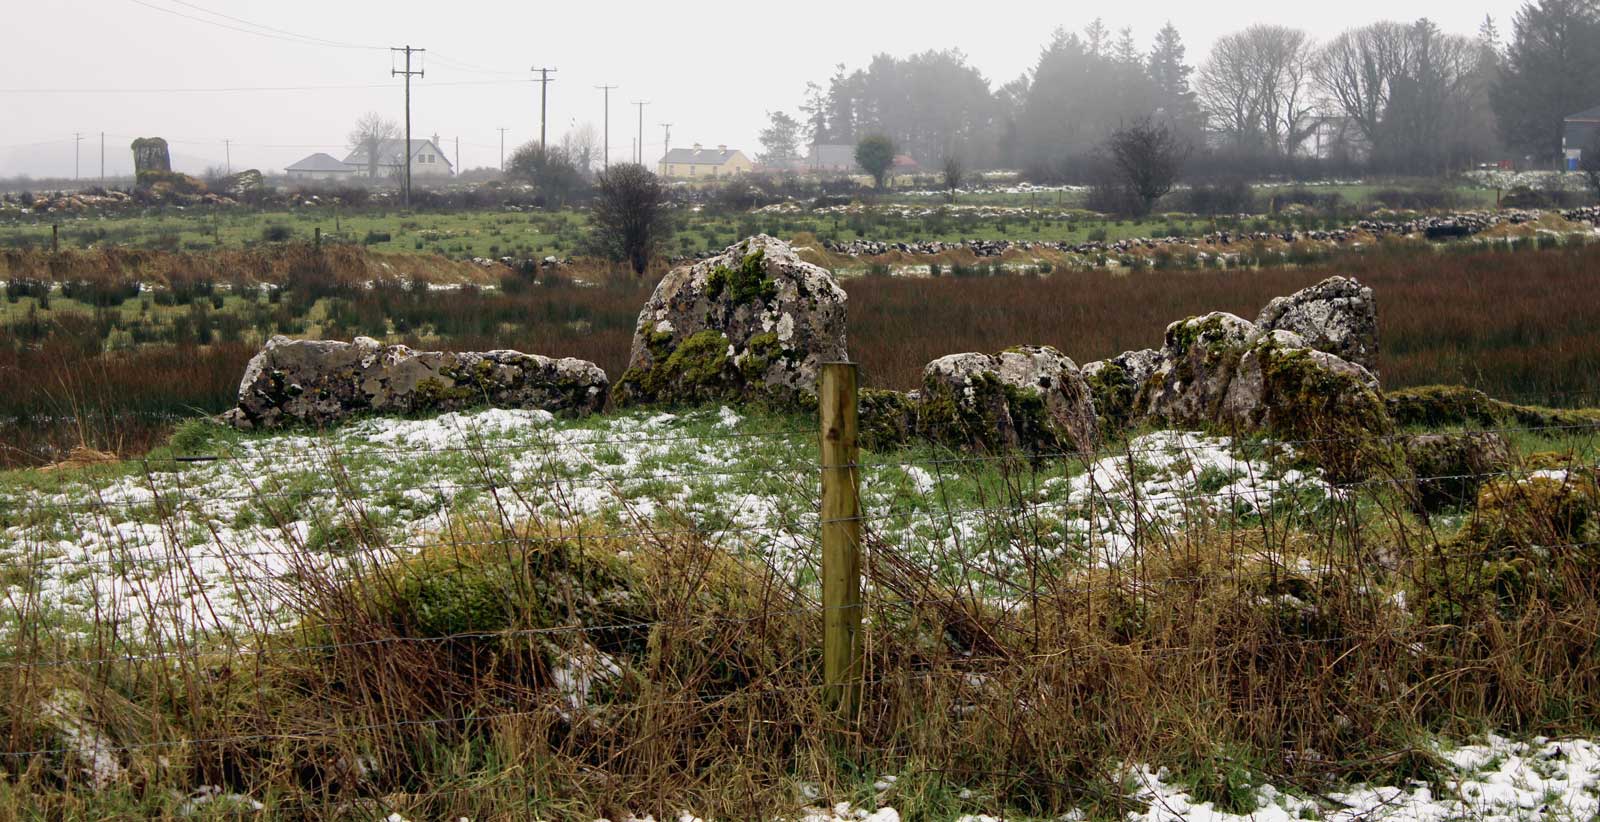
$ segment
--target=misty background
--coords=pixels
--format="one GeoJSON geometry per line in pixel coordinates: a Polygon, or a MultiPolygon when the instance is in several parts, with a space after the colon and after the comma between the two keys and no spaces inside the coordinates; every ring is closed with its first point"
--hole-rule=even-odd
{"type": "Polygon", "coordinates": [[[428,49],[412,97],[414,136],[438,136],[446,153],[460,152],[461,169],[499,166],[502,127],[507,151],[539,135],[539,89],[528,68],[555,67],[549,100],[550,140],[585,124],[603,126],[602,84],[611,84],[611,159],[628,160],[639,132],[638,100],[644,100],[643,159],[652,165],[663,152],[667,122],[674,146],[727,144],[755,156],[770,111],[786,111],[803,121],[808,82],[826,88],[840,67],[865,70],[880,53],[904,58],[933,49],[957,49],[994,91],[1035,68],[1058,28],[1081,34],[1097,15],[1113,39],[1128,29],[1140,53],[1147,54],[1167,21],[1180,33],[1189,64],[1202,65],[1217,39],[1257,22],[1303,29],[1318,43],[1371,21],[1428,18],[1444,32],[1474,37],[1488,14],[1506,37],[1518,3],[1508,0],[1469,5],[1435,0],[1397,5],[1369,0],[1332,4],[1150,2],[1072,12],[1019,2],[901,6],[822,2],[782,7],[650,4],[354,3],[230,0],[57,0],[9,8],[10,45],[0,75],[0,176],[72,176],[77,147],[83,178],[99,175],[103,131],[107,175],[131,174],[131,139],[158,135],[170,141],[175,169],[195,174],[212,165],[275,171],[315,151],[344,156],[349,129],[360,114],[374,110],[399,121],[405,112],[401,81],[389,73],[404,62],[388,48],[406,45],[428,49]]]}

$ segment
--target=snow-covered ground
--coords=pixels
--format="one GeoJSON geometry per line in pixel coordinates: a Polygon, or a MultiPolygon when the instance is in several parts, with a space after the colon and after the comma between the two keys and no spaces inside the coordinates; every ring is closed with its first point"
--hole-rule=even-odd
{"type": "MultiPolygon", "coordinates": [[[[1255,789],[1255,808],[1245,813],[1229,813],[1193,799],[1165,771],[1139,766],[1127,769],[1126,777],[1134,789],[1132,795],[1145,809],[1128,814],[1128,822],[1286,822],[1313,819],[1341,822],[1449,822],[1453,820],[1480,822],[1531,822],[1535,820],[1593,820],[1600,814],[1600,745],[1583,739],[1518,742],[1492,735],[1481,744],[1457,747],[1441,746],[1439,752],[1455,771],[1439,793],[1423,783],[1395,786],[1354,786],[1313,797],[1267,784],[1255,789]]],[[[892,791],[885,791],[885,805],[869,810],[846,803],[806,809],[794,822],[900,822],[902,817],[892,804],[892,791]]],[[[981,814],[958,816],[958,822],[1005,822],[1006,817],[981,814]]],[[[1080,811],[1056,817],[1063,822],[1077,822],[1086,818],[1080,811]]],[[[710,822],[687,812],[672,822],[710,822]]],[[[656,822],[652,817],[636,817],[626,822],[656,822]]]]}
{"type": "MultiPolygon", "coordinates": [[[[326,577],[362,563],[388,561],[444,539],[466,545],[501,526],[581,524],[623,534],[686,529],[763,561],[804,584],[815,577],[818,485],[814,433],[793,419],[749,419],[725,407],[683,414],[634,413],[567,422],[538,411],[486,410],[419,419],[368,419],[328,433],[215,438],[215,462],[152,462],[148,465],[0,481],[0,561],[10,568],[4,593],[14,609],[42,607],[72,619],[120,624],[139,631],[269,629],[294,618],[295,593],[308,577],[326,577]]],[[[1241,457],[1226,439],[1175,432],[1150,434],[1084,468],[1061,462],[1036,467],[1006,489],[991,459],[967,453],[923,451],[866,458],[862,493],[869,529],[891,548],[957,575],[980,568],[987,579],[1001,579],[1039,557],[1113,565],[1143,544],[1142,534],[1202,517],[1250,517],[1289,497],[1299,510],[1334,493],[1321,481],[1263,458],[1241,457]],[[1021,521],[1030,523],[1027,540],[1017,538],[1021,521]]]]}

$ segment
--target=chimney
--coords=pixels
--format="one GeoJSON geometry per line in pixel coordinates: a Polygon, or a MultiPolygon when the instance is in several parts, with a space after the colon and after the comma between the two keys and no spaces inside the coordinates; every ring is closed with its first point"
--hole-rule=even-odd
{"type": "Polygon", "coordinates": [[[727,146],[724,144],[719,144],[718,150],[725,153],[727,150],[727,146]]]}
{"type": "Polygon", "coordinates": [[[702,144],[695,142],[693,146],[694,151],[698,152],[702,150],[702,144]]]}

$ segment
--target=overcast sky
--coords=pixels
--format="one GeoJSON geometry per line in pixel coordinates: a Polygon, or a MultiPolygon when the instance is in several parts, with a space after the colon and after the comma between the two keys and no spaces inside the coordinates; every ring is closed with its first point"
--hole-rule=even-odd
{"type": "Polygon", "coordinates": [[[548,108],[551,141],[578,122],[602,123],[602,83],[613,84],[610,141],[613,160],[630,157],[640,121],[632,101],[645,100],[644,156],[653,163],[663,149],[663,122],[672,122],[672,145],[727,144],[754,154],[765,111],[796,109],[808,80],[824,81],[838,62],[859,68],[878,52],[902,55],[931,48],[959,47],[996,87],[1028,69],[1057,25],[1079,30],[1098,12],[1113,30],[1130,25],[1143,49],[1167,19],[1180,29],[1195,65],[1217,37],[1256,21],[1303,27],[1320,39],[1371,20],[1431,18],[1447,31],[1472,34],[1486,13],[1494,16],[1504,37],[1520,0],[1347,0],[1322,3],[1255,0],[1222,4],[1174,0],[1088,5],[990,0],[983,2],[868,3],[819,0],[794,4],[526,2],[384,0],[6,0],[7,44],[0,65],[0,176],[73,174],[74,132],[82,132],[82,176],[99,174],[101,131],[106,133],[108,172],[126,174],[132,165],[127,144],[136,136],[167,137],[178,169],[195,173],[225,160],[224,139],[231,138],[233,168],[279,169],[319,149],[342,157],[350,124],[362,111],[375,110],[401,120],[404,100],[386,48],[408,44],[426,48],[426,77],[414,82],[413,135],[439,135],[449,154],[458,138],[464,167],[498,165],[500,128],[507,128],[506,149],[538,135],[538,87],[527,80],[530,65],[556,67],[548,108]],[[254,36],[246,23],[271,27],[285,33],[254,36]]]}

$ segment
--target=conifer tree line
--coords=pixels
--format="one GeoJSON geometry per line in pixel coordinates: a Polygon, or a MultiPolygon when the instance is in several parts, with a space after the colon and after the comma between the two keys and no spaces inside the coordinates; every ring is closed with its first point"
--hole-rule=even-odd
{"type": "Polygon", "coordinates": [[[958,49],[932,50],[900,58],[882,53],[853,71],[841,63],[829,79],[808,84],[796,113],[773,111],[761,136],[766,160],[790,160],[811,144],[855,144],[867,136],[883,136],[925,168],[941,168],[952,158],[967,168],[1018,168],[1037,181],[1089,182],[1107,139],[1131,122],[1156,122],[1190,146],[1190,174],[1358,173],[1441,174],[1508,157],[1550,167],[1560,155],[1564,116],[1600,106],[1600,0],[1530,0],[1513,18],[1508,34],[1489,16],[1473,35],[1445,32],[1430,20],[1371,22],[1319,42],[1303,30],[1262,23],[1225,35],[1204,55],[1190,57],[1180,32],[1168,22],[1143,46],[1128,27],[1114,31],[1098,18],[1078,31],[1058,27],[1024,75],[996,85],[958,49]]]}

